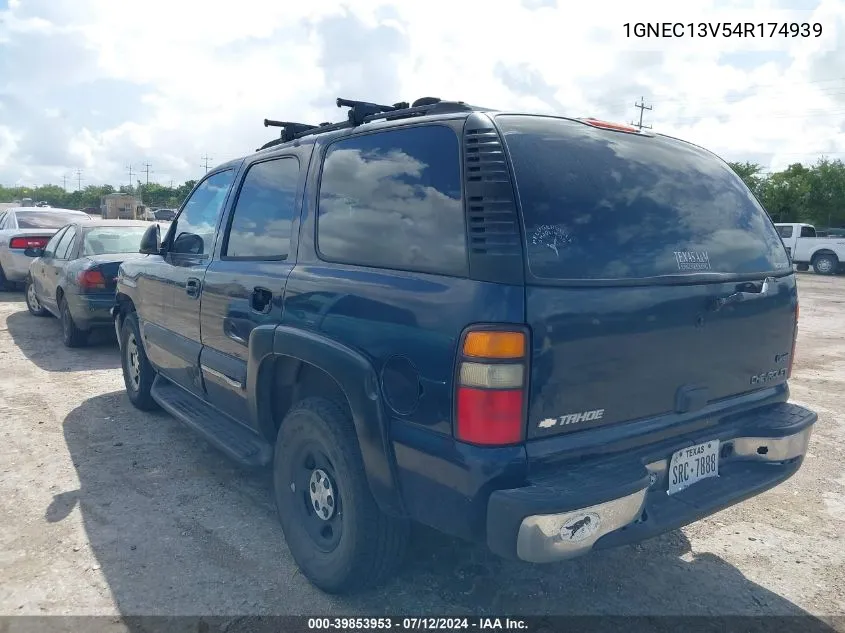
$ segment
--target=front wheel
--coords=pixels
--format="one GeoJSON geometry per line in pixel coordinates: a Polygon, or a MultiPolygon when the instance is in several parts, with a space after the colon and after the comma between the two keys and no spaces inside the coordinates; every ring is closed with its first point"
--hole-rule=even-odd
{"type": "Polygon", "coordinates": [[[27,281],[25,294],[26,298],[26,303],[28,310],[32,315],[40,317],[47,315],[47,311],[42,306],[36,294],[34,285],[31,279],[27,281]]]}
{"type": "Polygon", "coordinates": [[[835,255],[824,254],[817,257],[813,260],[813,266],[814,270],[817,274],[832,275],[836,273],[839,266],[839,262],[835,255]]]}
{"type": "Polygon", "coordinates": [[[336,403],[323,398],[309,398],[294,406],[283,421],[277,439],[274,462],[274,490],[277,509],[288,546],[299,568],[314,585],[328,593],[347,593],[371,587],[385,580],[400,563],[408,542],[409,526],[407,521],[390,517],[381,512],[370,491],[352,420],[336,403]]]}
{"type": "Polygon", "coordinates": [[[147,357],[141,341],[140,332],[136,313],[132,312],[125,316],[120,332],[120,343],[122,371],[127,394],[131,402],[136,408],[146,411],[156,409],[158,405],[153,399],[150,393],[155,376],[155,372],[147,357]]]}

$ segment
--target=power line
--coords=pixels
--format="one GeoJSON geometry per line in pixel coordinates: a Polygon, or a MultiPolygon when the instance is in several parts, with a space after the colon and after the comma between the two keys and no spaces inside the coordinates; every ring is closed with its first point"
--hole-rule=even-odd
{"type": "Polygon", "coordinates": [[[639,123],[637,124],[632,121],[631,124],[636,125],[641,131],[644,127],[647,129],[651,129],[651,126],[643,126],[643,116],[645,109],[650,111],[654,108],[651,106],[645,106],[644,98],[641,97],[640,103],[635,103],[635,107],[640,109],[639,119],[639,123]]]}
{"type": "Polygon", "coordinates": [[[204,160],[204,164],[205,172],[207,173],[209,169],[209,161],[213,159],[212,158],[206,155],[202,157],[203,162],[204,160]]]}

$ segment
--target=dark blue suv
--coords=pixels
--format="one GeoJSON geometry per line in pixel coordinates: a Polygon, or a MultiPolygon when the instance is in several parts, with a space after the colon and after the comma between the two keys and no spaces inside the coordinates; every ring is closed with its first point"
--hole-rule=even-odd
{"type": "Polygon", "coordinates": [[[264,121],[282,128],[281,136],[250,156],[218,166],[197,184],[163,239],[153,224],[142,242],[142,256],[121,265],[114,311],[128,396],[137,408],[163,407],[243,465],[273,466],[277,507],[288,546],[307,578],[327,592],[347,591],[378,583],[400,562],[412,520],[487,545],[499,555],[533,562],[555,561],[673,530],[772,487],[795,473],[805,456],[816,413],[787,402],[798,316],[797,285],[787,253],[765,211],[727,164],[696,145],[602,121],[506,113],[430,98],[389,106],[341,100],[349,120],[319,125],[264,121]]]}

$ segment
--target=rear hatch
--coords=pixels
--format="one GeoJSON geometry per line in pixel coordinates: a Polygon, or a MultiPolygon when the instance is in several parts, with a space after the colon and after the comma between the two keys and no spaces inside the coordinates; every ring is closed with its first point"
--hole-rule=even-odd
{"type": "Polygon", "coordinates": [[[796,319],[797,291],[787,253],[769,217],[743,183],[725,163],[706,150],[666,137],[599,128],[582,122],[546,117],[501,115],[495,118],[509,150],[522,210],[527,253],[526,316],[533,339],[527,437],[536,438],[646,418],[687,413],[717,401],[728,404],[731,397],[786,381],[796,319]]]}

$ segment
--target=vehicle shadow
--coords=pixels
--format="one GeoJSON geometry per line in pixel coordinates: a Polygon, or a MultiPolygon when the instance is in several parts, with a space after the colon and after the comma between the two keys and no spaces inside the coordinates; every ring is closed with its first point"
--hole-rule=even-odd
{"type": "Polygon", "coordinates": [[[44,515],[50,525],[60,524],[75,512],[80,512],[87,540],[127,628],[141,632],[145,625],[131,616],[184,616],[223,617],[228,631],[264,630],[255,622],[272,622],[271,615],[569,615],[660,616],[697,615],[804,616],[797,631],[834,631],[786,599],[749,580],[739,570],[715,554],[693,552],[685,535],[679,530],[639,545],[603,552],[562,564],[537,566],[501,560],[480,545],[463,542],[418,528],[408,557],[399,576],[381,589],[350,597],[332,597],[315,590],[297,570],[286,547],[273,505],[269,472],[241,470],[176,421],[162,413],[142,413],[132,408],[121,391],[89,399],[66,416],[63,425],[64,438],[78,477],[79,489],[58,491],[44,515]]]}
{"type": "Polygon", "coordinates": [[[92,331],[87,346],[73,349],[66,348],[62,343],[60,322],[51,316],[34,317],[25,309],[9,315],[6,320],[7,329],[15,344],[28,359],[41,369],[53,372],[67,372],[120,368],[120,357],[115,335],[112,328],[105,328],[92,331]]]}

